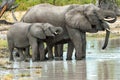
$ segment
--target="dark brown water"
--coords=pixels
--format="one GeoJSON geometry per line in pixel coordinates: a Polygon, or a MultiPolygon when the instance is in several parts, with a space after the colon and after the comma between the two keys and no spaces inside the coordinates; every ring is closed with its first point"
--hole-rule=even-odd
{"type": "Polygon", "coordinates": [[[74,56],[73,54],[73,60],[71,61],[67,61],[65,60],[66,56],[66,53],[64,53],[64,60],[62,61],[58,61],[52,60],[54,61],[35,62],[33,63],[32,61],[28,62],[13,62],[12,64],[8,65],[5,66],[9,68],[8,69],[2,68],[0,68],[0,78],[2,78],[7,75],[12,75],[12,80],[48,80],[120,80],[120,38],[115,38],[117,39],[111,39],[107,48],[108,49],[103,50],[101,49],[104,41],[100,39],[101,40],[93,39],[88,39],[87,44],[87,55],[86,60],[75,61],[74,56]]]}

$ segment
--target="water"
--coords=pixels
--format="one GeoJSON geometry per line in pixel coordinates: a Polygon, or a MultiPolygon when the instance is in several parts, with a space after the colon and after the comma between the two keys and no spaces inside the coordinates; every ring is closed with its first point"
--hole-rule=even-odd
{"type": "Polygon", "coordinates": [[[51,61],[35,62],[29,61],[31,62],[14,62],[10,65],[6,65],[7,68],[8,66],[8,69],[0,68],[0,78],[2,78],[8,74],[11,74],[13,79],[11,80],[28,80],[26,79],[33,80],[120,80],[120,60],[120,38],[115,38],[117,39],[111,39],[107,48],[108,49],[103,50],[101,49],[103,44],[104,40],[98,39],[100,40],[94,39],[88,39],[87,44],[87,49],[86,60],[75,61],[74,56],[73,54],[73,60],[71,61],[67,61],[65,60],[66,56],[66,53],[64,53],[64,60],[62,61],[54,61],[56,60],[51,61]]]}

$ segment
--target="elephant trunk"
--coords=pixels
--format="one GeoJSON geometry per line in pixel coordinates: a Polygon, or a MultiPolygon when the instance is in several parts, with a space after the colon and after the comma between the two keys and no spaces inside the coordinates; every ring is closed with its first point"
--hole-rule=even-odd
{"type": "Polygon", "coordinates": [[[55,35],[58,35],[62,33],[63,31],[64,30],[60,27],[54,27],[56,28],[52,28],[51,31],[54,32],[55,35]]]}
{"type": "Polygon", "coordinates": [[[102,48],[103,49],[105,49],[107,47],[109,39],[110,31],[110,29],[107,23],[104,23],[106,24],[102,24],[104,25],[104,29],[106,30],[106,35],[104,44],[102,48]]]}

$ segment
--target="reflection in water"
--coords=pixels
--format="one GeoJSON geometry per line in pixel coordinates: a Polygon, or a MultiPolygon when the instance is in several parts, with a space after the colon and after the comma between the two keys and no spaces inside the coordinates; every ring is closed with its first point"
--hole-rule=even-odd
{"type": "Polygon", "coordinates": [[[2,77],[7,74],[13,74],[14,76],[14,80],[19,80],[19,78],[26,78],[32,80],[120,80],[120,76],[119,78],[120,72],[119,68],[120,66],[120,46],[120,39],[111,39],[107,48],[108,49],[103,50],[101,49],[103,41],[94,39],[91,39],[87,41],[87,56],[86,60],[75,61],[77,60],[67,61],[65,60],[66,56],[66,52],[64,55],[64,57],[65,57],[63,61],[54,61],[36,62],[31,62],[33,61],[27,62],[13,62],[13,64],[8,67],[16,68],[14,69],[9,69],[7,70],[0,68],[0,80],[1,80],[2,77]],[[40,66],[43,68],[34,68],[37,67],[40,66]],[[20,76],[24,74],[26,76],[20,76]]]}

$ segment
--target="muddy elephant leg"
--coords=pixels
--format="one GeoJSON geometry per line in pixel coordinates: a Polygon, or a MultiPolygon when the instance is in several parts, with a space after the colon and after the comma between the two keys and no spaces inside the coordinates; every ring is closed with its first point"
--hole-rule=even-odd
{"type": "Polygon", "coordinates": [[[63,58],[63,44],[57,44],[59,45],[55,45],[55,59],[58,60],[62,60],[63,58]]]}
{"type": "Polygon", "coordinates": [[[72,41],[68,42],[68,46],[67,55],[67,59],[65,60],[72,60],[72,55],[74,48],[74,46],[72,42],[70,42],[72,41]]]}
{"type": "Polygon", "coordinates": [[[81,32],[77,29],[74,29],[67,27],[67,30],[70,38],[74,45],[76,53],[76,58],[77,60],[81,60],[83,56],[83,52],[82,47],[83,47],[82,40],[81,33],[84,34],[86,33],[81,32]]]}
{"type": "Polygon", "coordinates": [[[40,61],[44,61],[45,59],[45,54],[44,49],[44,45],[43,41],[40,41],[39,44],[39,51],[40,57],[40,61]]]}

